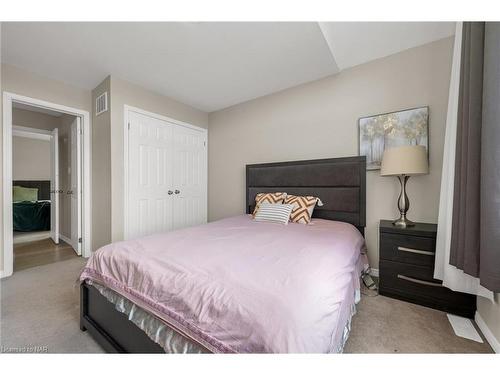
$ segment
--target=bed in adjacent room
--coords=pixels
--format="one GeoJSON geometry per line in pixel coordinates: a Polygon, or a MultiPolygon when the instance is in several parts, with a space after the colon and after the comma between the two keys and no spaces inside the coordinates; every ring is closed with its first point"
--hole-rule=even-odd
{"type": "Polygon", "coordinates": [[[337,353],[342,351],[350,330],[350,323],[360,296],[360,276],[367,268],[363,234],[365,222],[365,157],[344,158],[252,165],[247,166],[247,214],[228,218],[203,225],[107,245],[93,254],[81,275],[81,328],[88,330],[106,350],[114,352],[265,353],[337,353]],[[286,225],[255,221],[251,214],[257,193],[278,191],[299,195],[314,195],[320,198],[324,205],[315,209],[310,224],[290,223],[286,225]]]}
{"type": "Polygon", "coordinates": [[[51,206],[50,197],[50,181],[38,181],[30,180],[28,181],[13,181],[13,230],[20,232],[45,231],[50,230],[50,211],[51,206]]]}

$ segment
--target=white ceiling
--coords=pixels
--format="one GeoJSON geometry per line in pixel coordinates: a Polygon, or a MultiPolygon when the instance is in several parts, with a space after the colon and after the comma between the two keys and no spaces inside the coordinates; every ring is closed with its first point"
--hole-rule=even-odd
{"type": "Polygon", "coordinates": [[[455,23],[435,22],[333,22],[329,23],[319,23],[340,70],[355,66],[405,50],[453,35],[455,31],[455,23]]]}
{"type": "Polygon", "coordinates": [[[454,31],[454,23],[317,23],[313,22],[273,23],[196,23],[149,22],[125,23],[16,23],[2,22],[2,61],[48,77],[88,89],[93,89],[109,74],[122,78],[205,111],[210,112],[336,73],[340,70],[452,35],[454,31]]]}

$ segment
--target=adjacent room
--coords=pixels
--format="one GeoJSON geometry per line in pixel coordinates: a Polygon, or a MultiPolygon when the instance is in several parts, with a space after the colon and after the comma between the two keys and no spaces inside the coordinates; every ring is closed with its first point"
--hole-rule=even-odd
{"type": "Polygon", "coordinates": [[[12,113],[12,179],[14,272],[19,270],[64,260],[80,255],[78,227],[79,204],[77,195],[79,178],[77,164],[79,160],[77,154],[81,148],[77,146],[77,124],[76,117],[58,112],[22,104],[14,103],[12,113]]]}
{"type": "Polygon", "coordinates": [[[26,352],[28,347],[51,353],[500,353],[500,174],[500,106],[500,22],[1,22],[2,162],[2,228],[0,262],[2,352],[26,352]]]}

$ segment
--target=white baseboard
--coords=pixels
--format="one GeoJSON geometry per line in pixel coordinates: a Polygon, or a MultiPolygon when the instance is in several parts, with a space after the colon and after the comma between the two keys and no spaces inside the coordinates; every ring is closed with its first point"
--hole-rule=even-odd
{"type": "Polygon", "coordinates": [[[379,277],[379,269],[370,268],[370,275],[374,277],[379,277]]]}
{"type": "Polygon", "coordinates": [[[50,231],[37,231],[33,232],[28,232],[16,233],[13,237],[13,244],[17,244],[35,241],[37,241],[50,238],[50,231]]]}
{"type": "Polygon", "coordinates": [[[475,314],[475,319],[474,319],[479,328],[490,345],[495,352],[496,353],[500,353],[500,343],[491,331],[477,310],[475,314]]]}
{"type": "Polygon", "coordinates": [[[72,244],[71,239],[70,239],[64,235],[63,234],[59,234],[59,238],[71,246],[72,246],[72,244]]]}

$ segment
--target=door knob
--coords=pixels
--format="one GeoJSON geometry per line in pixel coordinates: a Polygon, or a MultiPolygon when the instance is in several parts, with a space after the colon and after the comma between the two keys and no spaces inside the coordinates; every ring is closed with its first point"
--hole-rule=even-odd
{"type": "Polygon", "coordinates": [[[176,189],[175,192],[175,194],[179,194],[180,192],[180,191],[176,189]]]}
{"type": "Polygon", "coordinates": [[[172,195],[173,193],[173,191],[169,190],[168,189],[168,193],[167,191],[168,195],[172,195]]]}

